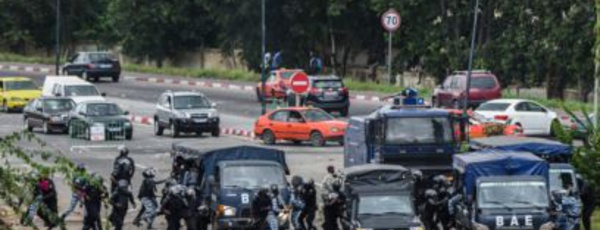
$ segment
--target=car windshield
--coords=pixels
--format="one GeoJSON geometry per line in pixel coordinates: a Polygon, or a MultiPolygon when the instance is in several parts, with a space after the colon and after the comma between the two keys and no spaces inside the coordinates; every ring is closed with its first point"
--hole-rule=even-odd
{"type": "Polygon", "coordinates": [[[122,115],[123,113],[121,109],[116,104],[104,103],[99,103],[97,104],[88,104],[87,107],[87,116],[92,116],[96,117],[101,116],[111,116],[122,115]]]}
{"type": "Polygon", "coordinates": [[[491,89],[495,87],[496,87],[496,81],[491,77],[473,77],[471,80],[471,88],[480,89],[491,89]]]}
{"type": "Polygon", "coordinates": [[[505,111],[510,105],[510,103],[483,103],[485,104],[481,104],[476,110],[477,111],[505,111]]]}
{"type": "Polygon", "coordinates": [[[342,88],[343,86],[342,82],[339,80],[315,80],[313,84],[313,87],[322,89],[326,89],[333,88],[333,89],[342,88]]]}
{"type": "Polygon", "coordinates": [[[206,108],[210,108],[210,104],[208,100],[205,97],[197,95],[188,95],[184,96],[175,96],[174,99],[174,108],[177,109],[189,109],[206,108]]]}
{"type": "Polygon", "coordinates": [[[361,196],[358,206],[358,215],[370,215],[393,214],[413,214],[413,209],[411,203],[411,198],[407,195],[375,195],[371,196],[361,196]]]}
{"type": "Polygon", "coordinates": [[[285,79],[289,79],[290,78],[295,74],[299,72],[300,71],[284,71],[286,72],[281,72],[281,77],[285,79]]]}
{"type": "Polygon", "coordinates": [[[549,205],[548,194],[545,183],[541,181],[509,181],[505,182],[487,182],[481,183],[478,189],[478,207],[485,209],[488,208],[527,208],[529,207],[544,208],[549,205]]]}
{"type": "Polygon", "coordinates": [[[558,190],[562,189],[571,190],[577,190],[577,186],[575,186],[575,173],[573,170],[569,169],[550,169],[549,176],[550,187],[550,191],[558,190]]]}
{"type": "Polygon", "coordinates": [[[35,90],[36,88],[35,84],[31,81],[23,80],[21,81],[6,81],[4,82],[5,86],[5,90],[35,90]]]}
{"type": "Polygon", "coordinates": [[[65,86],[65,96],[98,96],[99,94],[96,88],[92,85],[73,85],[69,86],[65,86]]]}
{"type": "Polygon", "coordinates": [[[309,109],[302,111],[302,112],[307,121],[314,122],[327,121],[335,119],[331,115],[319,109],[309,109]]]}
{"type": "Polygon", "coordinates": [[[47,99],[43,101],[43,110],[47,112],[64,112],[69,111],[74,108],[75,104],[72,100],[68,99],[47,99]]]}
{"type": "Polygon", "coordinates": [[[90,53],[89,56],[90,61],[94,62],[97,61],[111,60],[115,58],[109,53],[90,53]]]}
{"type": "Polygon", "coordinates": [[[242,188],[253,189],[276,184],[281,188],[285,187],[284,171],[281,167],[273,166],[243,165],[245,166],[228,166],[223,168],[221,174],[221,183],[224,188],[240,187],[242,188]]]}
{"type": "Polygon", "coordinates": [[[422,117],[420,118],[392,118],[388,119],[386,129],[385,140],[387,144],[396,144],[400,145],[407,144],[425,144],[429,143],[434,144],[440,144],[452,142],[452,130],[450,120],[445,117],[422,117]]]}

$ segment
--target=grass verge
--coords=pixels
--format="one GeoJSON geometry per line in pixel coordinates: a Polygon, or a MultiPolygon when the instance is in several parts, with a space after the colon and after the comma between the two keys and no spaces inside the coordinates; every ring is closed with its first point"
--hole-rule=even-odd
{"type": "Polygon", "coordinates": [[[592,229],[600,229],[600,208],[597,208],[595,211],[593,216],[592,217],[592,229]]]}

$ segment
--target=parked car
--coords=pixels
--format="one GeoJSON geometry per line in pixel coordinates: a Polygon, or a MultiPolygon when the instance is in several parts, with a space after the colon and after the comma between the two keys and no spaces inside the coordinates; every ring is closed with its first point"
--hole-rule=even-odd
{"type": "Polygon", "coordinates": [[[306,98],[305,104],[322,109],[329,112],[333,111],[337,112],[344,117],[348,115],[349,108],[350,104],[348,88],[345,87],[341,79],[336,76],[310,76],[309,79],[311,83],[311,87],[306,98]]]}
{"type": "Polygon", "coordinates": [[[67,124],[69,113],[76,105],[74,101],[70,98],[50,97],[41,97],[30,102],[24,109],[23,113],[24,125],[28,131],[33,131],[33,129],[38,127],[42,128],[42,133],[47,134],[53,132],[67,133],[67,124]]]}
{"type": "Polygon", "coordinates": [[[41,96],[41,91],[34,83],[31,79],[24,77],[0,77],[0,100],[2,103],[0,108],[2,111],[9,112],[13,110],[22,110],[29,101],[41,96]]]}
{"type": "Polygon", "coordinates": [[[260,101],[264,100],[279,99],[285,99],[287,90],[291,88],[290,84],[290,80],[293,75],[299,72],[301,72],[304,70],[296,69],[280,69],[278,70],[274,70],[270,72],[268,77],[265,83],[265,95],[262,94],[262,84],[260,81],[257,85],[256,90],[257,99],[260,101]]]}
{"type": "MultiPolygon", "coordinates": [[[[445,79],[442,85],[438,86],[434,91],[432,98],[432,105],[438,107],[461,108],[463,101],[466,96],[467,75],[467,71],[456,71],[445,79]]],[[[471,84],[469,98],[469,107],[475,108],[482,103],[491,100],[501,98],[501,89],[500,84],[495,75],[489,71],[483,70],[473,70],[471,77],[471,84]]]]}
{"type": "Polygon", "coordinates": [[[343,136],[348,122],[337,120],[326,112],[317,108],[292,107],[290,108],[278,109],[270,112],[258,118],[254,127],[254,132],[256,136],[261,138],[265,144],[270,145],[275,144],[277,140],[287,140],[292,141],[296,144],[300,144],[304,141],[310,141],[313,146],[321,146],[325,145],[326,141],[336,141],[343,145],[343,136]]]}
{"type": "Polygon", "coordinates": [[[507,121],[511,124],[515,124],[523,129],[523,133],[527,135],[553,135],[552,128],[551,129],[553,123],[560,123],[557,113],[554,112],[536,102],[523,99],[497,99],[482,104],[474,111],[478,114],[488,119],[507,121]]]}
{"type": "MultiPolygon", "coordinates": [[[[468,111],[469,121],[469,129],[468,133],[470,138],[482,138],[492,136],[503,135],[508,136],[521,134],[523,131],[521,127],[517,125],[513,124],[507,124],[507,121],[488,119],[479,114],[468,111]]],[[[451,109],[450,112],[454,115],[456,120],[454,129],[456,137],[461,138],[460,122],[459,118],[462,118],[463,111],[459,110],[451,109]]]]}
{"type": "Polygon", "coordinates": [[[212,103],[204,94],[196,92],[182,91],[175,92],[167,91],[160,96],[156,108],[154,119],[154,131],[156,135],[162,135],[165,128],[169,129],[173,137],[177,137],[182,133],[196,133],[198,136],[205,132],[211,133],[214,138],[220,136],[220,120],[216,103],[212,103]]]}
{"type": "Polygon", "coordinates": [[[92,129],[95,127],[103,127],[105,139],[120,139],[132,140],[133,128],[132,124],[127,116],[130,113],[122,110],[116,103],[101,101],[93,102],[89,101],[78,104],[76,108],[69,113],[68,128],[69,135],[73,138],[84,137],[82,138],[90,140],[92,136],[92,129]]]}
{"type": "Polygon", "coordinates": [[[92,84],[81,79],[75,76],[46,76],[43,87],[42,95],[46,97],[64,97],[71,98],[75,103],[79,103],[89,101],[104,101],[105,93],[99,93],[98,89],[92,84]]]}
{"type": "Polygon", "coordinates": [[[571,134],[574,138],[579,139],[583,139],[587,137],[588,130],[591,122],[591,125],[593,125],[597,122],[595,116],[592,112],[592,114],[588,114],[588,118],[584,117],[578,117],[579,121],[579,122],[571,117],[569,116],[562,116],[561,118],[563,126],[565,129],[571,131],[571,134]],[[588,121],[589,118],[589,123],[588,121]]]}
{"type": "Polygon", "coordinates": [[[76,75],[86,80],[91,81],[89,80],[98,81],[102,77],[110,77],[113,82],[118,82],[121,74],[121,68],[119,60],[114,57],[115,56],[108,52],[79,52],[69,58],[67,63],[62,67],[62,75],[76,75]]]}

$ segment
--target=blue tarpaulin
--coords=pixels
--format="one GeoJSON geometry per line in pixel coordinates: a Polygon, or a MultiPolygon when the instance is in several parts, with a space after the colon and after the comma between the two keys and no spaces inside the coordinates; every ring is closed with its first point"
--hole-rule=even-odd
{"type": "Polygon", "coordinates": [[[203,174],[207,176],[209,175],[213,175],[215,170],[218,163],[222,161],[233,160],[259,160],[274,161],[280,163],[288,173],[289,172],[285,157],[284,151],[274,149],[257,147],[249,146],[238,146],[236,147],[226,148],[209,151],[204,154],[202,158],[201,163],[203,170],[203,174]]]}
{"type": "Polygon", "coordinates": [[[540,138],[528,137],[504,136],[493,137],[477,139],[471,140],[471,147],[477,150],[482,149],[504,150],[509,151],[519,151],[532,153],[551,162],[560,162],[564,163],[569,162],[573,152],[573,147],[559,142],[540,138]]]}
{"type": "Polygon", "coordinates": [[[476,184],[477,178],[488,176],[541,176],[548,179],[549,166],[547,162],[539,157],[530,153],[525,152],[484,150],[484,152],[477,152],[462,154],[456,154],[453,158],[453,168],[462,174],[463,185],[466,190],[466,194],[469,195],[473,193],[476,184]]]}

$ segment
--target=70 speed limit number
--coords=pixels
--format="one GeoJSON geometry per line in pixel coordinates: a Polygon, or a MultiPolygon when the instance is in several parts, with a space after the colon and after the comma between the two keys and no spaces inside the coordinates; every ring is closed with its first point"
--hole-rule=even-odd
{"type": "Polygon", "coordinates": [[[401,19],[400,15],[396,10],[392,9],[390,9],[383,14],[381,18],[381,22],[384,29],[390,32],[393,32],[400,28],[401,23],[401,19]]]}

